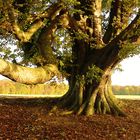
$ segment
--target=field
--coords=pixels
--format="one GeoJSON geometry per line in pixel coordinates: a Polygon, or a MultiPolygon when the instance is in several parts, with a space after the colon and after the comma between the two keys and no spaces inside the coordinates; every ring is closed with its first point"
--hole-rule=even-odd
{"type": "Polygon", "coordinates": [[[140,95],[115,95],[117,98],[122,99],[137,100],[140,100],[140,95]]]}
{"type": "Polygon", "coordinates": [[[45,98],[36,98],[32,99],[20,98],[7,98],[1,97],[0,100],[0,140],[98,140],[140,140],[140,102],[136,100],[123,100],[124,104],[124,110],[127,114],[127,117],[116,117],[108,115],[95,115],[90,117],[70,115],[71,116],[63,116],[56,114],[48,115],[48,111],[50,108],[50,106],[45,98]]]}

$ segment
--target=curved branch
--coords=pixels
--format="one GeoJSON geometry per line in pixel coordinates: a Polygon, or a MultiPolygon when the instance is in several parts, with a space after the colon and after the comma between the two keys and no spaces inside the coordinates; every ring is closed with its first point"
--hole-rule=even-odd
{"type": "Polygon", "coordinates": [[[137,41],[137,44],[140,37],[140,9],[137,15],[134,20],[130,23],[128,27],[123,30],[118,36],[117,38],[120,38],[120,41],[128,41],[130,43],[134,43],[134,45],[137,41]],[[135,40],[134,38],[135,36],[135,40]]]}
{"type": "MultiPolygon", "coordinates": [[[[137,15],[133,21],[118,35],[110,42],[105,46],[108,47],[112,47],[116,46],[118,45],[117,44],[121,44],[122,42],[135,43],[133,44],[138,43],[139,43],[140,34],[139,29],[140,31],[140,9],[137,15]],[[135,40],[134,38],[135,36],[135,40]]],[[[117,46],[119,47],[120,47],[119,45],[117,46]]]]}
{"type": "Polygon", "coordinates": [[[103,38],[104,43],[108,43],[109,41],[112,37],[115,32],[115,28],[113,26],[115,16],[116,17],[118,17],[118,13],[119,5],[120,2],[117,0],[113,1],[112,0],[111,7],[110,14],[108,26],[103,38]]]}
{"type": "Polygon", "coordinates": [[[37,30],[41,28],[44,24],[45,25],[43,21],[44,18],[47,18],[53,20],[57,15],[63,7],[62,3],[56,3],[51,6],[44,12],[40,15],[38,16],[40,17],[37,16],[30,26],[26,31],[23,31],[20,27],[17,22],[17,20],[15,16],[16,14],[12,5],[11,5],[6,2],[5,3],[8,8],[8,14],[11,24],[13,28],[13,32],[16,36],[21,42],[28,42],[37,30]]]}
{"type": "Polygon", "coordinates": [[[111,4],[111,8],[110,13],[108,26],[106,31],[103,37],[104,44],[105,42],[106,44],[117,35],[124,29],[128,26],[129,20],[132,13],[132,10],[134,6],[135,1],[127,0],[129,1],[114,0],[111,4]]]}
{"type": "Polygon", "coordinates": [[[139,31],[140,29],[140,10],[139,12],[133,21],[118,35],[105,46],[102,50],[103,53],[102,54],[101,58],[99,62],[100,64],[104,64],[104,67],[107,67],[115,61],[117,61],[121,58],[118,55],[122,48],[127,47],[127,43],[128,44],[131,44],[129,43],[136,45],[133,47],[138,47],[140,44],[140,31],[139,31]],[[106,58],[106,56],[108,56],[108,61],[107,59],[105,64],[104,61],[106,58]],[[126,44],[126,45],[122,45],[125,44],[126,44]],[[136,32],[137,30],[138,32],[136,32]]]}
{"type": "Polygon", "coordinates": [[[50,80],[56,75],[56,76],[60,76],[60,73],[57,68],[56,65],[49,64],[45,66],[36,68],[31,68],[18,65],[14,64],[13,64],[2,59],[0,59],[0,74],[7,77],[12,80],[18,82],[28,84],[33,84],[44,83],[50,80]]]}
{"type": "Polygon", "coordinates": [[[36,43],[36,47],[38,47],[40,52],[41,56],[43,56],[44,60],[43,64],[57,64],[57,61],[55,56],[53,52],[52,45],[54,41],[55,37],[54,35],[56,31],[59,27],[62,28],[62,27],[65,28],[69,28],[69,20],[68,13],[67,11],[63,9],[57,17],[53,20],[51,20],[50,25],[46,26],[43,27],[39,35],[38,39],[36,43]]]}
{"type": "Polygon", "coordinates": [[[47,28],[46,26],[42,28],[41,32],[39,36],[36,44],[39,49],[41,56],[43,56],[44,60],[44,64],[49,64],[49,63],[53,64],[57,64],[57,61],[54,54],[53,55],[52,44],[53,42],[55,37],[54,36],[55,31],[57,30],[57,26],[59,25],[61,20],[63,20],[61,15],[58,15],[55,19],[51,21],[49,26],[47,28]]]}
{"type": "Polygon", "coordinates": [[[13,27],[13,31],[17,38],[22,42],[28,42],[36,31],[42,27],[44,25],[42,20],[38,20],[33,23],[32,24],[30,27],[31,28],[28,28],[25,32],[22,30],[20,28],[17,23],[13,23],[12,25],[13,27]]]}
{"type": "Polygon", "coordinates": [[[47,9],[41,13],[39,13],[36,15],[29,15],[29,18],[28,16],[27,21],[31,22],[29,21],[35,21],[40,19],[49,18],[50,20],[54,20],[54,19],[59,13],[63,8],[63,4],[60,2],[56,2],[58,3],[53,3],[52,5],[47,8],[49,9],[47,9]]]}

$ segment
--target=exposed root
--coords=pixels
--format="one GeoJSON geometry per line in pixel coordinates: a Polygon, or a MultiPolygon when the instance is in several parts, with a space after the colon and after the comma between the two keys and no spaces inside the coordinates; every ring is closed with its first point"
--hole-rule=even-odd
{"type": "Polygon", "coordinates": [[[84,92],[83,87],[79,86],[78,87],[76,86],[72,89],[69,90],[67,94],[62,97],[60,101],[57,105],[57,107],[54,107],[50,112],[50,114],[57,112],[59,112],[60,115],[66,115],[71,114],[84,115],[89,116],[95,114],[110,114],[116,116],[126,116],[124,112],[120,109],[120,104],[113,94],[111,88],[106,84],[102,85],[95,88],[89,88],[86,93],[84,92]],[[85,94],[86,94],[86,96],[82,96],[85,94]]]}
{"type": "Polygon", "coordinates": [[[93,94],[86,100],[80,105],[78,104],[77,100],[73,101],[71,101],[71,106],[69,106],[64,109],[68,110],[63,112],[64,113],[60,113],[64,115],[69,114],[85,115],[88,116],[95,114],[111,114],[117,116],[126,116],[120,108],[120,107],[117,102],[117,100],[114,100],[113,96],[109,95],[111,96],[107,95],[103,94],[103,95],[98,94],[98,90],[93,94]]]}

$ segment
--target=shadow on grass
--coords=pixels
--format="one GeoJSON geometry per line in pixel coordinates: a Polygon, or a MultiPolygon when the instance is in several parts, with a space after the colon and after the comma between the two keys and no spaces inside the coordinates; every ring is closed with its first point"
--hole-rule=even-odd
{"type": "Polygon", "coordinates": [[[20,97],[18,98],[13,98],[4,97],[0,98],[0,104],[16,105],[25,106],[33,107],[36,106],[40,106],[45,105],[50,107],[56,104],[57,104],[57,103],[59,99],[60,98],[47,98],[49,97],[43,98],[27,98],[23,97],[25,98],[20,97]]]}

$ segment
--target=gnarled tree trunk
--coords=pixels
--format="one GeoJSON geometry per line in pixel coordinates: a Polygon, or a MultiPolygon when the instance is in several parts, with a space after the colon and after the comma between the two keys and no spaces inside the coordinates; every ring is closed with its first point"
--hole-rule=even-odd
{"type": "Polygon", "coordinates": [[[115,67],[120,61],[118,54],[119,49],[114,48],[113,50],[111,46],[110,45],[107,49],[105,48],[96,49],[92,48],[89,48],[87,43],[82,40],[75,40],[75,45],[73,49],[73,54],[74,58],[73,62],[75,66],[72,70],[71,75],[69,82],[69,90],[66,95],[63,96],[60,102],[60,106],[64,107],[69,110],[68,113],[84,114],[88,115],[99,114],[109,114],[120,115],[124,115],[120,108],[119,103],[115,97],[112,92],[111,85],[111,76],[112,72],[115,67]]]}
{"type": "Polygon", "coordinates": [[[100,81],[93,80],[92,82],[89,82],[85,80],[84,75],[82,75],[80,79],[75,76],[70,84],[69,90],[66,95],[63,96],[60,103],[60,107],[61,106],[69,111],[65,113],[69,113],[82,114],[88,115],[99,114],[108,114],[121,115],[125,115],[120,108],[120,103],[115,97],[112,92],[111,83],[111,69],[107,69],[102,76],[102,77],[100,80],[100,81]]]}
{"type": "MultiPolygon", "coordinates": [[[[132,51],[140,45],[140,11],[133,1],[112,0],[110,8],[110,14],[108,24],[102,30],[102,24],[106,24],[106,17],[103,22],[101,17],[104,10],[102,7],[103,0],[77,0],[78,4],[73,4],[67,7],[66,5],[68,1],[59,1],[49,6],[47,11],[42,12],[34,20],[34,15],[31,19],[30,27],[20,24],[20,14],[18,15],[17,11],[11,1],[3,1],[3,4],[6,8],[6,18],[12,27],[10,31],[22,43],[25,48],[24,43],[29,43],[33,41],[33,46],[38,49],[38,52],[42,59],[39,64],[43,67],[33,68],[27,68],[6,62],[0,58],[0,74],[4,75],[14,80],[22,83],[31,84],[43,83],[51,79],[55,75],[59,74],[58,68],[59,62],[63,61],[58,55],[54,55],[58,52],[53,47],[55,39],[54,38],[58,29],[62,27],[66,28],[72,40],[68,41],[72,43],[70,50],[70,66],[64,61],[64,71],[67,73],[69,81],[69,91],[60,100],[60,106],[64,107],[73,113],[91,115],[95,113],[105,114],[108,113],[118,115],[124,115],[120,109],[117,101],[113,95],[111,88],[111,73],[114,68],[123,58],[118,57],[120,52],[124,50],[124,59],[132,51]],[[138,10],[137,14],[133,20],[129,18],[133,13],[134,9],[138,10]],[[38,37],[35,35],[39,31],[38,37]],[[133,46],[129,48],[130,44],[133,46]],[[127,22],[131,20],[133,22],[127,22]]],[[[23,51],[27,55],[29,52],[23,51]]],[[[57,50],[61,49],[60,46],[57,50]]],[[[58,40],[58,46],[60,45],[58,40]]]]}

